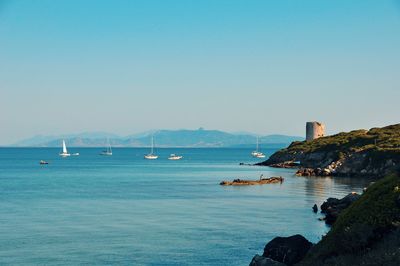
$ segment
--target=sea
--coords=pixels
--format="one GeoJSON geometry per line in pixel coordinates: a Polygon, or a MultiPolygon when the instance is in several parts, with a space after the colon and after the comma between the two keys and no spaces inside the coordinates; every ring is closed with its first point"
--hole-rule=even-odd
{"type": "MultiPolygon", "coordinates": [[[[317,242],[330,228],[317,219],[322,215],[313,213],[312,206],[316,203],[319,207],[327,197],[342,197],[353,191],[361,192],[367,181],[354,178],[337,177],[333,178],[296,177],[294,169],[279,169],[262,166],[240,165],[240,163],[253,164],[261,160],[250,157],[251,149],[217,148],[157,148],[158,160],[146,160],[142,157],[150,150],[139,148],[113,148],[113,156],[100,156],[101,148],[69,148],[70,153],[79,152],[79,156],[60,158],[58,148],[0,148],[0,265],[248,265],[255,254],[262,254],[265,244],[276,236],[288,236],[300,233],[312,242],[317,242]],[[218,184],[223,180],[244,179],[258,179],[262,173],[265,177],[284,176],[284,183],[248,186],[222,186],[218,184]],[[172,152],[184,156],[183,160],[171,161],[167,159],[172,152]],[[39,165],[40,160],[48,161],[49,165],[39,165]]],[[[275,149],[265,149],[267,157],[273,153],[275,149]]]]}

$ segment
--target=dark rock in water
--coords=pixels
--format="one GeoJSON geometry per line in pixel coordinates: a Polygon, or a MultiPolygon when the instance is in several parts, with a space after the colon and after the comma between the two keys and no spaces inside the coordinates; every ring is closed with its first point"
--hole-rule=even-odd
{"type": "Polygon", "coordinates": [[[332,175],[331,170],[330,170],[326,168],[323,169],[319,168],[313,169],[315,168],[300,168],[295,174],[298,176],[330,176],[332,175]]]}
{"type": "Polygon", "coordinates": [[[359,194],[353,192],[341,199],[333,198],[328,198],[321,206],[321,213],[325,213],[326,214],[325,221],[327,224],[332,225],[343,210],[349,207],[350,205],[361,197],[359,194]]]}
{"type": "Polygon", "coordinates": [[[284,263],[287,265],[292,265],[297,263],[303,259],[306,254],[312,246],[312,243],[302,236],[298,234],[288,237],[276,237],[265,246],[264,250],[263,257],[267,257],[273,260],[284,263]]]}
{"type": "Polygon", "coordinates": [[[318,211],[318,209],[317,204],[314,204],[313,208],[312,208],[314,213],[317,213],[318,211]]]}
{"type": "Polygon", "coordinates": [[[269,258],[258,255],[255,255],[249,265],[250,266],[283,266],[287,265],[280,262],[275,261],[269,258]]]}
{"type": "Polygon", "coordinates": [[[297,168],[299,167],[299,163],[298,163],[291,161],[287,161],[289,162],[284,162],[273,164],[268,165],[271,167],[278,168],[297,168]]]}

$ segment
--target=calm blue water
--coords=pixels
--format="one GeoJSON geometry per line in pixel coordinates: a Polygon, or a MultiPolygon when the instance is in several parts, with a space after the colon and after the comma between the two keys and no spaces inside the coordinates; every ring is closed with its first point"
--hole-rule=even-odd
{"type": "MultiPolygon", "coordinates": [[[[157,149],[161,159],[154,161],[143,160],[143,155],[149,150],[141,149],[115,148],[113,157],[99,156],[100,149],[71,148],[70,152],[81,152],[79,157],[62,158],[58,156],[59,149],[45,148],[1,148],[0,156],[0,264],[65,265],[90,264],[104,265],[108,264],[129,265],[248,265],[254,254],[261,253],[266,242],[278,235],[285,236],[299,233],[316,242],[328,229],[310,209],[314,203],[321,204],[328,196],[343,196],[351,191],[360,191],[364,184],[352,179],[308,178],[294,177],[293,170],[248,166],[238,166],[240,162],[252,163],[257,162],[248,155],[252,150],[242,149],[157,149]],[[266,176],[285,176],[285,183],[260,186],[236,187],[219,187],[219,181],[237,178],[258,178],[262,173],[266,176]],[[170,161],[165,158],[171,153],[179,153],[185,157],[180,161],[170,161]],[[50,161],[49,165],[39,166],[40,159],[50,161]]],[[[267,156],[274,151],[268,149],[267,156]]]]}

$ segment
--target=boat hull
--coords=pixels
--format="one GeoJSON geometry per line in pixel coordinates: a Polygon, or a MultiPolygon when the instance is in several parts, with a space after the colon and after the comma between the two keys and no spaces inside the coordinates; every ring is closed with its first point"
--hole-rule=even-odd
{"type": "Polygon", "coordinates": [[[153,160],[158,159],[158,156],[156,155],[145,155],[144,158],[148,160],[153,160]]]}
{"type": "Polygon", "coordinates": [[[172,160],[179,160],[183,158],[182,156],[177,156],[175,157],[170,157],[167,159],[172,160]]]}

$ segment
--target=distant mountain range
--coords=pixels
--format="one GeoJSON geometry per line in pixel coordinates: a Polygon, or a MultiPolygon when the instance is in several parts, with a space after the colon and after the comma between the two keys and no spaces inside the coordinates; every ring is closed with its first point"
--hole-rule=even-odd
{"type": "MultiPolygon", "coordinates": [[[[37,136],[17,142],[10,146],[19,147],[60,147],[63,138],[69,147],[104,147],[108,139],[113,147],[149,147],[151,140],[151,136],[154,135],[155,143],[157,147],[248,147],[255,146],[256,140],[256,135],[251,133],[231,133],[215,130],[206,130],[201,128],[197,130],[164,130],[152,131],[123,137],[113,134],[105,132],[90,132],[77,134],[54,136],[37,136]]],[[[259,141],[261,146],[278,147],[285,146],[294,141],[304,140],[304,138],[296,136],[276,135],[259,136],[259,141]]]]}

